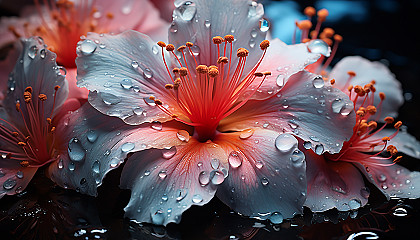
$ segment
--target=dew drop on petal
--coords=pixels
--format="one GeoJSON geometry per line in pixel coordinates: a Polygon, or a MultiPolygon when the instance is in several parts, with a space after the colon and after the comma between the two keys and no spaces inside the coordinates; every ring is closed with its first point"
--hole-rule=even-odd
{"type": "Polygon", "coordinates": [[[172,158],[175,154],[176,154],[177,150],[175,146],[173,146],[169,148],[162,149],[162,154],[163,158],[168,159],[172,158]]]}
{"type": "Polygon", "coordinates": [[[159,47],[157,45],[153,45],[152,48],[152,53],[156,55],[159,53],[159,47]]]}
{"type": "Polygon", "coordinates": [[[131,63],[131,66],[136,69],[139,67],[139,63],[137,61],[133,60],[131,63]]]}
{"type": "Polygon", "coordinates": [[[98,173],[100,173],[100,162],[96,160],[96,162],[95,160],[92,166],[92,168],[93,172],[98,173]]]}
{"type": "Polygon", "coordinates": [[[212,170],[214,171],[210,172],[210,176],[209,178],[211,179],[211,183],[214,185],[221,185],[219,184],[223,183],[225,176],[222,171],[216,170],[212,170]]]}
{"type": "Polygon", "coordinates": [[[3,187],[6,190],[10,190],[15,187],[17,183],[16,180],[12,179],[14,178],[11,178],[7,179],[5,182],[4,180],[3,187]]]}
{"type": "Polygon", "coordinates": [[[279,224],[283,222],[284,218],[281,213],[277,212],[274,212],[270,215],[269,220],[274,224],[279,224]]]}
{"type": "Polygon", "coordinates": [[[68,165],[68,169],[71,171],[74,171],[75,169],[75,163],[74,162],[70,162],[68,165]]]}
{"type": "Polygon", "coordinates": [[[152,223],[156,225],[163,225],[165,218],[165,216],[162,210],[158,210],[154,213],[151,213],[151,215],[152,223]]]}
{"type": "Polygon", "coordinates": [[[298,167],[302,166],[303,162],[304,164],[305,157],[304,153],[301,151],[297,149],[295,149],[292,154],[290,158],[291,162],[292,162],[293,166],[298,167]]]}
{"type": "Polygon", "coordinates": [[[315,146],[315,153],[319,155],[321,155],[324,151],[324,146],[321,144],[319,144],[315,146]]]}
{"type": "Polygon", "coordinates": [[[63,159],[60,159],[57,164],[59,169],[63,169],[64,165],[63,164],[63,159]]]}
{"type": "Polygon", "coordinates": [[[69,156],[72,161],[80,162],[80,161],[84,160],[86,153],[86,151],[82,146],[78,138],[73,138],[69,141],[68,148],[68,152],[69,156]]]}
{"type": "Polygon", "coordinates": [[[28,50],[28,56],[29,58],[34,59],[36,57],[38,49],[37,46],[33,45],[35,46],[31,46],[28,50]]]}
{"type": "Polygon", "coordinates": [[[178,27],[176,23],[174,22],[172,22],[170,28],[170,32],[174,33],[178,32],[178,27]]]}
{"type": "Polygon", "coordinates": [[[150,125],[152,129],[159,131],[162,130],[162,123],[158,121],[153,121],[150,125]]]}
{"type": "Polygon", "coordinates": [[[105,104],[108,105],[113,105],[117,104],[121,102],[121,98],[120,97],[110,93],[102,92],[101,91],[100,96],[105,104]]]}
{"type": "Polygon", "coordinates": [[[203,186],[207,185],[210,182],[209,175],[206,171],[201,171],[203,172],[200,172],[198,179],[200,184],[203,186]]]}
{"type": "Polygon", "coordinates": [[[176,192],[175,197],[176,195],[176,201],[180,201],[185,198],[188,193],[188,190],[186,189],[178,189],[176,192]]]}
{"type": "Polygon", "coordinates": [[[267,186],[269,184],[269,180],[265,177],[264,176],[261,180],[261,184],[264,186],[267,186]]]}
{"type": "Polygon", "coordinates": [[[190,140],[190,136],[188,132],[185,130],[179,130],[176,135],[177,135],[177,137],[180,141],[187,142],[190,140]]]}
{"type": "Polygon", "coordinates": [[[144,97],[143,99],[148,106],[156,106],[156,105],[154,101],[155,100],[152,100],[148,97],[144,97]]]}
{"type": "Polygon", "coordinates": [[[263,32],[267,32],[270,29],[270,25],[269,21],[268,21],[265,19],[261,19],[259,23],[260,30],[263,32]]]}
{"type": "Polygon", "coordinates": [[[340,98],[338,98],[334,100],[331,105],[332,109],[333,112],[336,113],[340,113],[342,109],[345,105],[345,102],[340,98]]]}
{"type": "Polygon", "coordinates": [[[165,170],[163,170],[158,173],[159,178],[163,180],[164,179],[167,177],[167,174],[165,170]]]}
{"type": "Polygon", "coordinates": [[[98,136],[95,130],[89,130],[86,134],[86,136],[89,142],[93,143],[97,140],[98,136]]]}
{"type": "Polygon", "coordinates": [[[196,4],[190,1],[186,1],[175,10],[178,11],[178,12],[182,20],[189,21],[193,19],[196,13],[197,9],[196,4]]]}
{"type": "Polygon", "coordinates": [[[324,87],[324,79],[323,81],[322,77],[316,77],[313,81],[312,83],[315,89],[316,88],[320,88],[324,87]]]}
{"type": "Polygon", "coordinates": [[[260,169],[264,166],[263,165],[262,161],[258,160],[255,162],[255,166],[259,169],[260,169]]]}
{"type": "Polygon", "coordinates": [[[151,79],[153,76],[153,71],[149,68],[145,68],[143,71],[143,77],[146,79],[151,79]]]}
{"type": "Polygon", "coordinates": [[[290,134],[284,133],[286,134],[281,134],[277,137],[275,141],[275,145],[278,150],[282,152],[288,152],[295,148],[296,148],[298,143],[296,138],[290,134]]]}
{"type": "Polygon", "coordinates": [[[203,201],[203,199],[201,195],[199,194],[195,194],[192,199],[192,202],[195,203],[199,203],[203,201]]]}
{"type": "Polygon", "coordinates": [[[130,89],[133,85],[131,80],[129,79],[124,79],[122,80],[121,80],[120,84],[122,88],[126,89],[130,89]]]}
{"type": "Polygon", "coordinates": [[[408,213],[407,209],[406,209],[402,207],[397,207],[399,208],[395,208],[392,214],[395,216],[400,217],[404,217],[408,215],[408,213]]]}
{"type": "Polygon", "coordinates": [[[113,157],[110,161],[109,163],[111,168],[115,168],[119,166],[121,162],[120,159],[116,158],[117,157],[113,157]]]}
{"type": "Polygon", "coordinates": [[[210,163],[211,163],[211,167],[214,169],[218,169],[220,165],[220,163],[219,159],[213,158],[210,163]]]}
{"type": "Polygon", "coordinates": [[[360,208],[361,206],[361,201],[358,199],[353,199],[349,201],[348,205],[350,208],[350,209],[354,210],[360,208]]]}
{"type": "Polygon", "coordinates": [[[312,53],[321,54],[329,58],[330,52],[328,44],[324,41],[320,39],[316,39],[310,41],[307,46],[308,51],[312,53]]]}
{"type": "Polygon", "coordinates": [[[93,41],[86,39],[80,44],[79,48],[81,53],[86,56],[90,55],[94,53],[97,47],[97,46],[93,41]]]}
{"type": "Polygon", "coordinates": [[[22,179],[24,176],[23,172],[21,171],[17,171],[16,176],[17,178],[22,179]]]}
{"type": "Polygon", "coordinates": [[[276,77],[276,83],[278,87],[283,87],[284,85],[284,75],[280,74],[276,77]]]}
{"type": "Polygon", "coordinates": [[[242,157],[238,151],[232,151],[229,155],[228,157],[228,161],[231,167],[236,168],[240,167],[242,164],[242,157]]]}
{"type": "Polygon", "coordinates": [[[382,174],[381,173],[378,177],[378,180],[381,182],[385,182],[387,179],[386,175],[382,174]]]}
{"type": "Polygon", "coordinates": [[[344,116],[346,116],[350,114],[354,109],[352,105],[348,103],[346,103],[341,109],[340,114],[344,116]]]}
{"type": "Polygon", "coordinates": [[[124,143],[121,147],[121,151],[127,153],[125,152],[129,152],[135,148],[135,144],[130,142],[128,142],[124,143]]]}
{"type": "Polygon", "coordinates": [[[163,201],[167,201],[168,199],[168,195],[167,194],[163,194],[162,199],[163,201]]]}
{"type": "Polygon", "coordinates": [[[144,113],[144,109],[141,107],[134,107],[136,108],[132,108],[134,109],[132,110],[135,115],[139,115],[138,116],[143,114],[144,113]]]}
{"type": "Polygon", "coordinates": [[[40,57],[41,59],[45,59],[46,55],[46,50],[45,49],[41,49],[40,52],[40,57]]]}
{"type": "Polygon", "coordinates": [[[210,20],[206,20],[205,19],[204,24],[206,28],[210,28],[211,24],[210,20]]]}
{"type": "Polygon", "coordinates": [[[365,187],[363,187],[362,189],[361,187],[360,194],[360,195],[366,199],[368,199],[370,195],[370,191],[369,188],[365,187]]]}
{"type": "Polygon", "coordinates": [[[309,150],[310,148],[311,150],[312,145],[313,144],[309,141],[305,141],[303,145],[305,149],[309,150]]]}
{"type": "Polygon", "coordinates": [[[246,139],[252,136],[255,130],[253,129],[246,129],[242,131],[241,132],[239,136],[240,139],[246,139]]]}

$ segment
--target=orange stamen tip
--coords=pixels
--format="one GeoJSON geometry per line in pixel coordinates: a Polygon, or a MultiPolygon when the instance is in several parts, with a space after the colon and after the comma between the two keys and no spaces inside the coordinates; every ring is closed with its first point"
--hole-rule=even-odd
{"type": "Polygon", "coordinates": [[[377,110],[375,106],[371,105],[370,105],[366,107],[367,112],[372,115],[376,114],[377,110]]]}
{"type": "Polygon", "coordinates": [[[21,146],[26,146],[26,143],[24,142],[18,142],[18,145],[21,146]]]}
{"type": "Polygon", "coordinates": [[[51,124],[52,122],[51,118],[47,118],[46,120],[48,124],[51,124]]]}
{"type": "Polygon", "coordinates": [[[259,77],[263,77],[264,75],[264,74],[260,72],[256,72],[255,71],[254,76],[259,77]]]}
{"type": "Polygon", "coordinates": [[[207,74],[209,70],[207,66],[205,65],[200,65],[196,67],[196,69],[197,73],[202,74],[207,74]]]}
{"type": "Polygon", "coordinates": [[[188,69],[184,67],[181,67],[179,70],[180,77],[181,76],[186,76],[188,73],[188,69]]]}
{"type": "Polygon", "coordinates": [[[247,49],[243,48],[239,48],[237,51],[237,57],[241,58],[242,57],[247,57],[249,52],[247,49]]]}
{"type": "Polygon", "coordinates": [[[161,47],[166,47],[166,45],[163,41],[159,41],[158,43],[157,41],[157,45],[161,47]]]}
{"type": "Polygon", "coordinates": [[[171,71],[176,74],[177,73],[179,73],[179,68],[175,68],[171,71]]]}
{"type": "Polygon", "coordinates": [[[174,88],[174,85],[172,84],[167,84],[164,86],[166,87],[164,88],[169,90],[174,88]]]}
{"type": "Polygon", "coordinates": [[[18,137],[19,135],[19,133],[17,132],[12,132],[12,134],[14,137],[18,137]]]}
{"type": "Polygon", "coordinates": [[[219,57],[217,61],[218,64],[222,63],[227,64],[228,62],[228,58],[226,57],[219,57]]]}
{"type": "Polygon", "coordinates": [[[59,85],[56,85],[54,88],[55,92],[56,91],[61,88],[59,85]]]}
{"type": "Polygon", "coordinates": [[[194,44],[190,42],[187,42],[186,45],[188,47],[192,47],[194,44]]]}
{"type": "Polygon", "coordinates": [[[384,120],[387,124],[390,124],[394,122],[394,118],[392,117],[385,117],[384,120]]]}
{"type": "Polygon", "coordinates": [[[166,50],[170,52],[173,51],[174,51],[175,47],[173,46],[175,45],[169,44],[167,45],[166,46],[166,50]]]}
{"type": "Polygon", "coordinates": [[[270,45],[270,44],[269,40],[263,40],[260,44],[260,48],[263,50],[267,49],[270,45]]]}
{"type": "Polygon", "coordinates": [[[343,41],[343,37],[341,35],[337,34],[335,34],[333,38],[336,42],[342,42],[343,41]]]}
{"type": "Polygon", "coordinates": [[[352,91],[353,87],[353,85],[349,85],[347,88],[349,92],[352,91]]]}
{"type": "Polygon", "coordinates": [[[29,103],[32,97],[32,96],[31,92],[27,91],[28,92],[24,92],[23,97],[24,95],[24,101],[27,103],[29,103]]]}
{"type": "Polygon", "coordinates": [[[372,84],[376,84],[376,81],[374,80],[371,81],[372,84]]]}
{"type": "Polygon", "coordinates": [[[392,156],[398,153],[398,151],[396,147],[392,145],[389,145],[387,148],[387,152],[389,152],[392,156]]]}
{"type": "Polygon", "coordinates": [[[307,30],[311,28],[312,28],[312,24],[310,20],[303,20],[299,22],[298,23],[297,27],[302,30],[307,30]]]}
{"type": "Polygon", "coordinates": [[[51,133],[55,132],[56,128],[57,127],[52,127],[50,131],[51,133]]]}
{"type": "Polygon", "coordinates": [[[182,52],[186,47],[187,46],[183,45],[179,47],[178,47],[177,51],[180,52],[182,52]]]}
{"type": "Polygon", "coordinates": [[[47,100],[47,96],[44,94],[39,94],[38,98],[42,101],[43,101],[47,100]]]}
{"type": "MultiPolygon", "coordinates": [[[[390,141],[390,138],[386,136],[387,137],[383,137],[382,140],[384,142],[390,141]]],[[[392,145],[389,145],[391,146],[388,146],[389,149],[392,145]]]]}
{"type": "Polygon", "coordinates": [[[33,91],[32,87],[28,86],[30,87],[26,87],[24,92],[27,92],[32,93],[32,89],[33,91]]]}
{"type": "Polygon", "coordinates": [[[150,96],[149,99],[153,101],[155,100],[155,97],[154,96],[150,96]]]}
{"type": "Polygon", "coordinates": [[[356,75],[357,74],[353,71],[348,71],[347,74],[352,77],[355,77],[356,75]]]}
{"type": "Polygon", "coordinates": [[[154,101],[156,105],[161,106],[163,103],[161,100],[157,99],[154,100],[154,101]]]}
{"type": "Polygon", "coordinates": [[[402,156],[398,156],[392,161],[395,162],[399,162],[401,160],[402,156]]]}
{"type": "Polygon", "coordinates": [[[313,7],[309,6],[304,9],[304,14],[309,17],[315,16],[316,12],[315,8],[313,7]]]}
{"type": "Polygon", "coordinates": [[[323,22],[329,14],[328,10],[326,9],[322,9],[317,12],[318,20],[319,21],[323,22]]]}
{"type": "Polygon", "coordinates": [[[174,114],[172,114],[171,117],[174,118],[178,118],[178,115],[174,114]]]}
{"type": "Polygon", "coordinates": [[[306,43],[310,41],[312,39],[306,38],[305,37],[302,41],[302,43],[306,43]]]}
{"type": "Polygon", "coordinates": [[[325,37],[320,39],[322,40],[326,43],[328,44],[326,45],[332,46],[333,43],[331,39],[325,37]]]}
{"type": "Polygon", "coordinates": [[[355,113],[359,116],[362,117],[366,116],[365,115],[365,111],[359,110],[355,113]]]}
{"type": "Polygon", "coordinates": [[[310,32],[310,35],[312,39],[315,39],[317,37],[318,33],[318,31],[314,30],[310,32]]]}
{"type": "Polygon", "coordinates": [[[324,28],[323,32],[321,33],[324,35],[326,36],[324,37],[330,38],[334,35],[335,31],[331,28],[324,28]]]}
{"type": "Polygon", "coordinates": [[[371,121],[368,123],[368,127],[375,128],[377,128],[377,122],[373,121],[371,121]]]}
{"type": "Polygon", "coordinates": [[[263,72],[263,75],[267,76],[271,76],[272,73],[268,71],[267,72],[263,72]]]}
{"type": "Polygon", "coordinates": [[[402,123],[403,122],[399,121],[394,124],[394,128],[399,129],[402,125],[402,123]]]}
{"type": "Polygon", "coordinates": [[[385,100],[386,96],[385,93],[381,92],[380,91],[379,96],[382,101],[385,100]]]}
{"type": "Polygon", "coordinates": [[[219,71],[217,67],[212,67],[210,68],[208,73],[210,77],[215,78],[217,75],[218,77],[219,71]]]}
{"type": "Polygon", "coordinates": [[[24,161],[20,161],[20,165],[23,167],[28,167],[29,165],[29,161],[23,160],[24,161]]]}
{"type": "Polygon", "coordinates": [[[114,16],[111,12],[107,12],[109,13],[106,13],[106,17],[109,19],[113,19],[114,17],[114,16]]]}
{"type": "Polygon", "coordinates": [[[335,84],[335,79],[331,79],[333,80],[330,80],[330,84],[333,85],[335,84]]]}
{"type": "Polygon", "coordinates": [[[213,40],[212,38],[214,44],[221,44],[224,40],[222,37],[218,36],[214,37],[213,36],[213,40]]]}
{"type": "Polygon", "coordinates": [[[225,41],[230,43],[234,41],[234,36],[232,35],[227,35],[224,37],[225,41]]]}

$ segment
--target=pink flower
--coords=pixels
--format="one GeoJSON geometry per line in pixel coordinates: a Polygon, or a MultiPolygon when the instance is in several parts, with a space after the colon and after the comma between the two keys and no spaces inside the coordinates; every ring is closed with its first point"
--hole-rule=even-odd
{"type": "Polygon", "coordinates": [[[262,5],[248,0],[219,1],[198,1],[182,3],[174,12],[174,20],[171,26],[169,40],[173,44],[155,43],[146,35],[131,30],[117,35],[90,33],[78,46],[78,85],[90,89],[89,102],[95,109],[87,105],[67,116],[73,129],[59,126],[69,134],[69,156],[64,155],[62,164],[52,164],[49,170],[51,178],[60,185],[76,189],[83,193],[94,195],[105,174],[122,163],[129,152],[135,152],[124,165],[120,186],[133,190],[130,201],[125,209],[127,217],[142,222],[150,222],[161,225],[180,221],[181,213],[193,205],[205,205],[216,195],[232,209],[245,215],[278,223],[301,212],[306,195],[305,157],[298,147],[297,136],[311,143],[311,148],[320,154],[324,152],[338,153],[343,142],[351,136],[354,116],[352,103],[347,96],[304,68],[318,59],[320,54],[307,51],[307,44],[288,46],[279,40],[269,42],[264,39],[267,30],[262,5]],[[332,106],[337,97],[345,105],[338,109],[332,106]],[[83,153],[83,162],[74,158],[74,153],[83,153]],[[110,118],[102,114],[118,117],[110,118]]]}
{"type": "Polygon", "coordinates": [[[68,72],[67,80],[70,81],[70,98],[86,98],[88,93],[86,90],[76,87],[76,67],[75,63],[77,42],[79,41],[81,36],[85,35],[89,32],[106,33],[118,33],[130,29],[137,30],[148,34],[152,37],[161,38],[167,36],[166,29],[167,23],[159,17],[159,13],[149,1],[145,0],[136,1],[132,0],[118,1],[90,1],[74,0],[46,1],[47,5],[42,5],[36,0],[35,5],[36,9],[25,10],[26,14],[22,19],[12,18],[2,18],[0,29],[1,29],[1,36],[0,45],[4,45],[17,38],[22,37],[38,36],[42,37],[51,50],[57,53],[57,63],[67,68],[68,72]]]}
{"type": "Polygon", "coordinates": [[[56,55],[48,50],[40,38],[35,37],[27,39],[22,39],[22,52],[8,81],[8,91],[4,101],[4,108],[0,108],[0,183],[1,187],[0,196],[17,194],[21,192],[31,180],[37,169],[58,159],[57,151],[60,147],[56,139],[62,136],[55,130],[59,120],[60,110],[74,109],[73,102],[63,103],[67,99],[68,89],[64,74],[65,70],[55,63],[56,55]]]}

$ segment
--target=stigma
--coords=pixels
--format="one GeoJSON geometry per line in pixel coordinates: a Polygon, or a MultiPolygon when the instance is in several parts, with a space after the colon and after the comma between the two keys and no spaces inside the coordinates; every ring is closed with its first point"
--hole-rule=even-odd
{"type": "Polygon", "coordinates": [[[171,54],[179,67],[169,69],[163,50],[162,55],[164,64],[167,70],[169,82],[165,85],[166,93],[165,99],[170,99],[167,103],[170,107],[178,109],[186,118],[174,114],[164,107],[162,101],[152,96],[152,99],[159,108],[176,120],[194,127],[198,140],[204,142],[214,138],[219,122],[245,104],[261,85],[267,76],[272,73],[266,72],[262,73],[257,70],[263,59],[270,44],[268,40],[261,41],[260,48],[263,52],[262,56],[252,69],[248,72],[244,72],[244,68],[249,54],[248,50],[244,48],[238,48],[234,57],[233,41],[235,40],[233,35],[227,35],[223,37],[217,36],[212,38],[212,43],[217,47],[217,56],[213,59],[214,65],[204,65],[199,63],[195,57],[192,50],[194,43],[188,42],[175,50],[175,45],[159,42],[156,44],[171,54]],[[257,81],[259,87],[250,89],[250,85],[257,81]],[[187,63],[187,53],[191,58],[192,63],[187,63]],[[232,64],[233,60],[237,60],[237,64],[232,64]],[[180,54],[182,58],[177,57],[180,54]]]}

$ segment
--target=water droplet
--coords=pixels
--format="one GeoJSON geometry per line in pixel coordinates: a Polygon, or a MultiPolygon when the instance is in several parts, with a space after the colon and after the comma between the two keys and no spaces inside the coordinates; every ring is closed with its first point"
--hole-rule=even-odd
{"type": "Polygon", "coordinates": [[[210,176],[209,178],[212,184],[217,185],[221,184],[224,180],[225,176],[222,171],[216,170],[212,170],[214,171],[210,172],[210,176]]]}
{"type": "Polygon", "coordinates": [[[89,142],[93,143],[97,140],[98,136],[95,130],[89,130],[86,134],[86,136],[89,142]]]}
{"type": "Polygon", "coordinates": [[[261,180],[261,184],[264,186],[267,186],[269,183],[268,179],[265,177],[264,176],[261,180]]]}
{"type": "Polygon", "coordinates": [[[315,88],[320,88],[324,87],[324,79],[323,81],[322,77],[316,77],[313,81],[312,83],[315,88]]]}
{"type": "Polygon", "coordinates": [[[236,168],[240,167],[242,164],[242,157],[238,151],[232,151],[229,155],[228,157],[228,161],[231,167],[236,168]]]}
{"type": "Polygon", "coordinates": [[[210,28],[211,24],[210,20],[206,20],[205,19],[204,24],[206,28],[210,28]]]}
{"type": "MultiPolygon", "coordinates": [[[[340,186],[332,186],[331,189],[332,190],[339,193],[343,194],[347,194],[346,190],[345,190],[340,186]]],[[[345,183],[344,186],[346,186],[345,183]]]]}
{"type": "Polygon", "coordinates": [[[162,199],[163,201],[167,201],[168,199],[168,198],[167,194],[163,194],[162,199]]]}
{"type": "Polygon", "coordinates": [[[304,164],[305,157],[304,153],[301,151],[297,149],[296,148],[293,152],[291,158],[290,156],[291,163],[292,161],[293,166],[298,167],[302,166],[303,162],[304,164]]]}
{"type": "Polygon", "coordinates": [[[121,147],[121,151],[124,152],[129,152],[134,149],[135,145],[136,144],[129,142],[124,143],[121,147]]]}
{"type": "Polygon", "coordinates": [[[121,102],[121,98],[120,97],[110,93],[102,92],[101,91],[100,96],[105,104],[108,105],[113,105],[117,104],[121,102]]]}
{"type": "Polygon", "coordinates": [[[84,55],[86,56],[90,55],[94,53],[97,47],[97,46],[93,41],[86,39],[79,45],[80,52],[84,55]]]}
{"type": "Polygon", "coordinates": [[[75,169],[75,163],[74,162],[70,162],[68,165],[68,169],[71,171],[74,171],[75,169]]]}
{"type": "Polygon", "coordinates": [[[399,217],[404,217],[408,215],[408,211],[405,208],[401,207],[397,207],[399,208],[395,208],[393,212],[393,215],[399,217]]]}
{"type": "Polygon", "coordinates": [[[214,169],[218,169],[220,165],[220,163],[219,159],[213,158],[211,161],[211,167],[214,169]]]}
{"type": "Polygon", "coordinates": [[[242,131],[241,132],[239,136],[240,139],[246,139],[252,136],[255,130],[253,129],[246,129],[242,131]]]}
{"type": "Polygon", "coordinates": [[[144,173],[145,176],[149,176],[151,172],[150,170],[146,170],[144,173]]]}
{"type": "Polygon", "coordinates": [[[276,82],[277,86],[282,87],[283,87],[284,83],[284,75],[280,74],[276,77],[276,82]]]}
{"type": "Polygon", "coordinates": [[[107,47],[106,46],[104,43],[99,43],[98,47],[99,45],[99,48],[103,49],[107,47]]]}
{"type": "Polygon", "coordinates": [[[60,159],[57,164],[59,169],[63,169],[64,165],[63,164],[63,159],[60,159]]]}
{"type": "Polygon", "coordinates": [[[338,98],[333,101],[331,107],[332,105],[332,111],[335,113],[340,113],[342,109],[345,105],[345,102],[340,98],[338,98]]]}
{"type": "Polygon", "coordinates": [[[163,224],[165,220],[165,216],[162,210],[159,210],[154,213],[151,213],[151,215],[152,223],[156,225],[163,225],[163,224]]]}
{"type": "Polygon", "coordinates": [[[185,198],[188,193],[188,190],[186,189],[178,189],[176,192],[175,197],[176,195],[176,201],[180,201],[185,198]]]}
{"type": "Polygon", "coordinates": [[[163,158],[168,159],[172,158],[175,154],[176,154],[177,150],[175,146],[173,146],[169,148],[162,149],[162,154],[163,158]]]}
{"type": "Polygon", "coordinates": [[[181,18],[182,19],[186,21],[189,21],[193,19],[196,13],[197,9],[195,3],[194,3],[190,1],[186,1],[176,9],[178,11],[181,18]]]}
{"type": "Polygon", "coordinates": [[[315,146],[315,153],[319,155],[321,155],[324,151],[324,146],[321,144],[319,144],[315,146]]]}
{"type": "Polygon", "coordinates": [[[98,173],[100,173],[100,162],[96,160],[96,162],[95,160],[92,166],[92,168],[93,172],[98,173]]]}
{"type": "Polygon", "coordinates": [[[370,195],[370,191],[369,188],[365,187],[363,187],[362,189],[361,187],[360,194],[360,195],[366,199],[368,199],[370,195]]]}
{"type": "Polygon", "coordinates": [[[352,105],[353,104],[345,103],[340,112],[341,115],[346,116],[350,114],[354,109],[352,105]]]}
{"type": "Polygon", "coordinates": [[[203,201],[203,199],[201,195],[197,194],[195,194],[192,199],[192,202],[195,203],[199,203],[203,201]]]}
{"type": "Polygon", "coordinates": [[[135,1],[131,0],[127,0],[122,6],[121,8],[121,12],[126,15],[130,14],[133,8],[133,2],[135,1]]]}
{"type": "Polygon", "coordinates": [[[261,169],[263,166],[263,162],[259,160],[258,159],[255,163],[255,166],[259,169],[261,169]]]}
{"type": "Polygon", "coordinates": [[[153,121],[150,125],[152,129],[160,131],[161,129],[162,131],[162,123],[158,121],[153,121]]]}
{"type": "Polygon", "coordinates": [[[255,39],[251,38],[249,41],[249,46],[250,48],[254,48],[256,44],[255,39]]]}
{"type": "Polygon", "coordinates": [[[262,15],[264,11],[262,5],[257,3],[253,1],[249,3],[248,16],[250,18],[262,15]]]}
{"type": "Polygon", "coordinates": [[[205,171],[201,171],[203,172],[200,172],[198,179],[200,184],[203,186],[207,185],[209,183],[210,179],[209,178],[209,174],[205,171]]]}
{"type": "Polygon", "coordinates": [[[308,137],[310,138],[310,139],[315,142],[319,142],[319,138],[315,136],[312,135],[308,137]]]}
{"type": "Polygon", "coordinates": [[[156,55],[159,53],[159,47],[157,45],[153,45],[152,48],[152,53],[156,55]]]}
{"type": "Polygon", "coordinates": [[[11,178],[7,179],[3,184],[3,188],[6,190],[10,190],[15,187],[17,183],[16,180],[15,180],[11,178]]]}
{"type": "Polygon", "coordinates": [[[189,133],[187,131],[183,130],[179,130],[176,135],[177,135],[177,137],[180,141],[187,142],[189,141],[190,137],[189,133]]]}
{"type": "Polygon", "coordinates": [[[194,56],[198,56],[199,55],[201,50],[200,50],[199,46],[195,45],[194,44],[191,48],[191,50],[194,56]]]}
{"type": "Polygon", "coordinates": [[[137,61],[133,60],[131,63],[131,66],[136,69],[139,67],[139,63],[137,61]]]}
{"type": "Polygon", "coordinates": [[[178,27],[176,23],[174,22],[172,22],[170,28],[170,32],[175,33],[178,31],[178,27]]]}
{"type": "Polygon", "coordinates": [[[329,45],[322,40],[320,39],[316,39],[310,41],[307,46],[308,51],[312,53],[321,54],[327,57],[329,57],[330,53],[329,45]]]}
{"type": "Polygon", "coordinates": [[[86,178],[82,178],[80,181],[80,185],[83,185],[87,183],[87,182],[86,178]]]}
{"type": "Polygon", "coordinates": [[[78,138],[73,138],[69,141],[68,148],[68,153],[71,160],[74,161],[78,162],[84,160],[86,153],[86,151],[81,144],[78,138]]]}
{"type": "Polygon", "coordinates": [[[29,58],[33,59],[35,58],[37,54],[38,48],[34,45],[35,46],[31,46],[28,50],[28,54],[29,58]]]}
{"type": "Polygon", "coordinates": [[[378,180],[381,182],[383,182],[387,180],[387,179],[386,175],[382,174],[381,173],[378,177],[378,180]]]}
{"type": "Polygon", "coordinates": [[[125,89],[130,89],[132,86],[132,81],[129,79],[123,79],[123,81],[122,79],[120,83],[121,87],[123,87],[125,89]]]}
{"type": "Polygon", "coordinates": [[[298,142],[296,138],[290,134],[284,133],[286,134],[281,134],[277,137],[275,141],[275,145],[278,150],[282,152],[288,152],[297,147],[298,142]]]}
{"type": "Polygon", "coordinates": [[[111,168],[115,168],[119,166],[121,162],[119,158],[113,157],[110,161],[110,166],[111,168]]]}
{"type": "Polygon", "coordinates": [[[22,179],[24,176],[23,172],[21,171],[17,171],[16,176],[17,178],[22,179]]]}
{"type": "Polygon", "coordinates": [[[143,77],[146,79],[151,79],[153,76],[153,71],[151,69],[147,68],[146,67],[143,71],[143,77]]]}
{"type": "Polygon", "coordinates": [[[305,149],[309,150],[310,148],[311,150],[312,145],[313,144],[309,141],[305,141],[303,145],[305,149]]]}
{"type": "Polygon", "coordinates": [[[258,34],[257,30],[255,28],[251,30],[250,34],[252,38],[256,38],[258,34]]]}
{"type": "Polygon", "coordinates": [[[135,115],[142,115],[144,113],[144,109],[140,107],[134,107],[136,108],[132,108],[134,109],[132,110],[135,115]]]}
{"type": "Polygon", "coordinates": [[[167,177],[167,174],[165,170],[163,170],[158,173],[159,178],[163,180],[164,179],[167,177]]]}
{"type": "Polygon", "coordinates": [[[41,59],[45,59],[46,55],[46,50],[45,49],[41,49],[40,52],[40,57],[41,59]]]}
{"type": "Polygon", "coordinates": [[[269,20],[268,22],[266,19],[261,19],[259,23],[260,30],[263,32],[267,32],[269,30],[270,26],[269,20]]]}
{"type": "Polygon", "coordinates": [[[361,201],[358,199],[353,199],[349,201],[348,206],[349,204],[350,209],[354,210],[360,208],[361,206],[361,201]]]}
{"type": "Polygon", "coordinates": [[[274,212],[270,215],[269,220],[274,224],[279,224],[283,222],[284,218],[281,213],[277,212],[274,212]]]}

